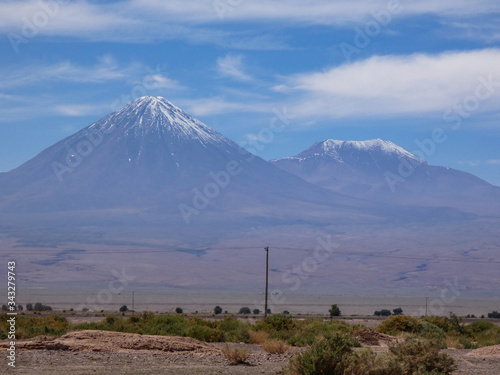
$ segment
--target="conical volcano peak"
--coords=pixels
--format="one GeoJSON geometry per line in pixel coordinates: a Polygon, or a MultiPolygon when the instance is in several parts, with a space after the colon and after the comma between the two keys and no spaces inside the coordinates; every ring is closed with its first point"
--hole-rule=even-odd
{"type": "Polygon", "coordinates": [[[202,142],[218,143],[227,141],[223,136],[205,125],[162,97],[145,96],[134,100],[119,110],[107,116],[95,124],[91,125],[90,129],[97,129],[109,133],[119,128],[126,136],[133,136],[156,135],[159,137],[164,137],[182,139],[195,139],[202,142]]]}

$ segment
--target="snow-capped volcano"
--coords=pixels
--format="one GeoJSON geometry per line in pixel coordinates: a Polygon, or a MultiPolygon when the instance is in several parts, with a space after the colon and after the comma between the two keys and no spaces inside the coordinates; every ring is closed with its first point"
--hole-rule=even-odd
{"type": "Polygon", "coordinates": [[[491,211],[492,203],[500,199],[500,189],[470,174],[448,168],[433,166],[392,142],[379,139],[363,141],[342,141],[329,139],[315,144],[306,150],[295,156],[272,160],[273,164],[286,171],[294,174],[313,184],[341,193],[368,200],[418,206],[442,206],[457,207],[471,211],[483,208],[491,211]]]}

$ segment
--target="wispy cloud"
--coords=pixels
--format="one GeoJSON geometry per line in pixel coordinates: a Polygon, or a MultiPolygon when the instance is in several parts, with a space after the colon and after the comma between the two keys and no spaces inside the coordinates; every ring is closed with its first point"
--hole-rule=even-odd
{"type": "Polygon", "coordinates": [[[42,81],[57,81],[83,83],[96,83],[117,80],[123,80],[131,73],[141,68],[136,64],[132,64],[128,66],[121,67],[110,55],[99,57],[97,64],[88,67],[74,64],[70,61],[65,61],[58,63],[47,65],[36,65],[26,66],[4,74],[0,81],[4,87],[12,87],[25,86],[38,83],[42,81]]]}
{"type": "Polygon", "coordinates": [[[217,59],[217,69],[219,73],[223,76],[229,77],[237,80],[244,81],[250,81],[251,77],[244,72],[243,55],[238,55],[228,54],[225,56],[217,59]]]}
{"type": "Polygon", "coordinates": [[[273,106],[271,103],[257,102],[251,102],[247,101],[241,102],[228,101],[223,97],[214,97],[210,98],[206,98],[193,100],[178,100],[179,104],[188,112],[198,116],[207,116],[223,114],[248,112],[246,113],[272,113],[273,106]]]}
{"type": "MultiPolygon", "coordinates": [[[[284,84],[276,86],[274,90],[295,95],[297,103],[297,113],[310,118],[321,116],[333,118],[428,113],[443,111],[477,93],[477,89],[483,80],[492,80],[491,87],[485,88],[491,92],[491,97],[500,98],[500,49],[486,49],[476,51],[443,53],[438,55],[420,54],[401,56],[375,56],[363,61],[347,64],[322,71],[294,75],[284,79],[284,84]]],[[[497,102],[490,100],[481,101],[479,110],[490,110],[497,102]]]]}
{"type": "MultiPolygon", "coordinates": [[[[261,0],[243,1],[239,3],[225,2],[229,8],[223,22],[216,8],[217,2],[204,0],[192,0],[188,2],[181,0],[128,0],[100,3],[86,0],[62,2],[51,2],[59,4],[56,11],[46,11],[40,0],[5,0],[0,5],[0,32],[21,34],[27,20],[32,22],[33,18],[42,11],[49,16],[47,22],[37,28],[36,35],[74,37],[89,40],[95,40],[129,42],[147,42],[177,38],[188,39],[201,43],[222,44],[236,46],[245,35],[227,31],[224,27],[232,23],[248,30],[253,29],[247,24],[254,22],[277,22],[283,25],[322,25],[343,26],[366,21],[376,12],[387,8],[387,0],[361,0],[357,1],[345,0],[313,0],[306,2],[299,0],[261,0]]],[[[466,0],[422,0],[413,2],[402,0],[398,16],[405,17],[433,14],[442,19],[458,21],[465,16],[469,17],[500,13],[500,4],[495,0],[477,0],[473,2],[466,0]]],[[[246,43],[240,43],[240,47],[244,48],[249,45],[256,49],[262,48],[279,47],[279,42],[268,39],[257,41],[262,36],[247,35],[246,43]]]]}
{"type": "Polygon", "coordinates": [[[500,159],[491,159],[487,161],[486,164],[491,165],[496,165],[500,166],[500,159]]]}

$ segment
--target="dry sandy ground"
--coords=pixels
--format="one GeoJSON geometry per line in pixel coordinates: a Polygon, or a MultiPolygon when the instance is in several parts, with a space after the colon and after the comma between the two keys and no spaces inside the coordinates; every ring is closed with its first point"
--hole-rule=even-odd
{"type": "MultiPolygon", "coordinates": [[[[257,345],[233,344],[252,351],[247,365],[232,366],[220,351],[224,344],[208,344],[190,338],[138,335],[99,331],[75,331],[56,339],[43,337],[17,343],[17,365],[15,370],[8,367],[3,358],[0,373],[7,373],[49,375],[67,374],[82,375],[94,374],[111,375],[119,374],[124,375],[161,374],[174,375],[201,374],[216,375],[224,374],[231,375],[276,374],[299,349],[293,348],[283,355],[270,355],[257,345]]],[[[463,375],[500,375],[500,345],[476,350],[448,350],[460,367],[454,374],[463,375]]],[[[377,351],[383,351],[394,338],[367,330],[360,338],[377,351]]],[[[0,348],[5,351],[6,343],[2,342],[0,348]]]]}

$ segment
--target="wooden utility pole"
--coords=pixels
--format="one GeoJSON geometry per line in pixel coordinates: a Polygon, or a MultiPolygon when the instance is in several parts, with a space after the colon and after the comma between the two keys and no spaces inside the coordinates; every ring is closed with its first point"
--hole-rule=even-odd
{"type": "Polygon", "coordinates": [[[426,297],[426,304],[425,315],[427,318],[428,314],[428,301],[429,297],[426,297]]]}
{"type": "Polygon", "coordinates": [[[132,310],[135,314],[135,303],[134,298],[135,300],[134,296],[135,298],[135,291],[132,291],[132,310]]]}
{"type": "Polygon", "coordinates": [[[269,272],[268,274],[269,266],[269,247],[267,247],[265,248],[266,254],[266,278],[265,297],[265,307],[264,316],[266,319],[268,312],[268,278],[269,272]]]}

